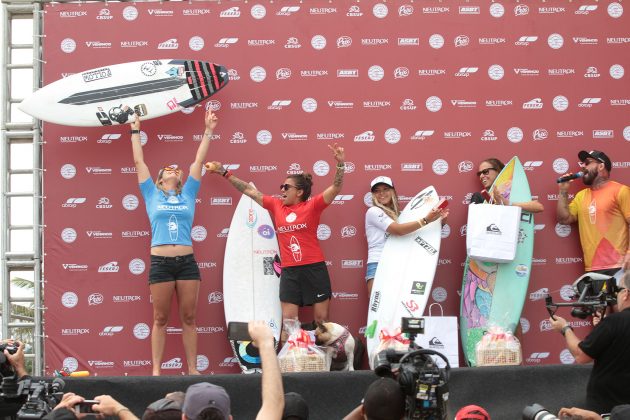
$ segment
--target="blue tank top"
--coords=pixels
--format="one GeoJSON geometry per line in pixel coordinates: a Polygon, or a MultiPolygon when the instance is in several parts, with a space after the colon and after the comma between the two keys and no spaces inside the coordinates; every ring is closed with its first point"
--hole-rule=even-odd
{"type": "Polygon", "coordinates": [[[151,247],[168,244],[192,246],[191,231],[195,208],[195,201],[201,182],[189,175],[179,195],[173,194],[169,195],[156,187],[151,177],[139,184],[141,192],[145,201],[146,209],[150,221],[152,234],[151,247]]]}

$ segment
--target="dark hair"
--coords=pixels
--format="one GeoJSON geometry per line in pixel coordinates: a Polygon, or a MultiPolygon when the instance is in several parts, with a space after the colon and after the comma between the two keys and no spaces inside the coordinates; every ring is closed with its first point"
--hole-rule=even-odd
{"type": "Polygon", "coordinates": [[[181,420],[182,411],[175,409],[162,410],[156,411],[151,409],[147,409],[142,416],[142,420],[181,420]]]}
{"type": "Polygon", "coordinates": [[[297,188],[303,191],[303,195],[301,196],[302,201],[307,201],[311,194],[311,188],[313,184],[312,179],[312,175],[309,173],[303,173],[299,174],[293,174],[288,176],[287,179],[294,179],[297,188]]]}
{"type": "Polygon", "coordinates": [[[225,420],[226,418],[224,414],[216,407],[211,406],[202,410],[198,416],[193,420],[225,420]]]}
{"type": "Polygon", "coordinates": [[[499,159],[495,158],[489,158],[484,160],[481,162],[486,162],[491,164],[493,168],[497,170],[497,172],[500,172],[505,166],[499,159]]]}
{"type": "Polygon", "coordinates": [[[380,378],[372,383],[367,390],[364,399],[363,408],[368,420],[380,420],[399,419],[403,418],[405,411],[405,397],[397,381],[390,378],[380,378]]]}

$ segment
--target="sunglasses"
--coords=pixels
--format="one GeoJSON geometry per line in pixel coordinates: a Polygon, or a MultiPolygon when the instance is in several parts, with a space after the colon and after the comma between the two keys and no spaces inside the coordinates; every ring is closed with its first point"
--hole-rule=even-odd
{"type": "Polygon", "coordinates": [[[280,184],[280,188],[282,191],[286,191],[292,188],[298,189],[299,188],[293,185],[284,183],[286,184],[280,184]]]}
{"type": "Polygon", "coordinates": [[[603,162],[598,160],[592,159],[586,159],[586,160],[582,162],[583,161],[578,162],[579,167],[583,168],[586,167],[594,162],[598,164],[601,163],[605,163],[603,162]]]}
{"type": "Polygon", "coordinates": [[[163,168],[163,171],[169,172],[173,172],[177,173],[181,172],[181,169],[172,166],[168,166],[163,168]]]}
{"type": "Polygon", "coordinates": [[[498,171],[494,168],[486,168],[486,169],[479,171],[476,173],[478,177],[482,175],[486,176],[488,175],[490,171],[498,171]]]}

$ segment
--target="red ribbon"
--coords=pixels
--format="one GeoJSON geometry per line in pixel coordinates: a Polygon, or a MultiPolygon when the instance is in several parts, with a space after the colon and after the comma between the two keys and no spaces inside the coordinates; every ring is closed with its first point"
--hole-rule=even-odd
{"type": "Polygon", "coordinates": [[[393,340],[397,341],[403,344],[408,345],[410,341],[399,332],[395,335],[391,335],[387,332],[385,330],[381,330],[379,338],[380,338],[381,342],[393,340]]]}

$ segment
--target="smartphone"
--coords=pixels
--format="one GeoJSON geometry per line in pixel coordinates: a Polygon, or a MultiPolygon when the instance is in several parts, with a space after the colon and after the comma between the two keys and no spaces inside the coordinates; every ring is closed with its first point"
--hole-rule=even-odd
{"type": "Polygon", "coordinates": [[[92,410],[92,406],[95,404],[99,404],[99,401],[93,400],[84,400],[84,401],[80,403],[75,406],[75,409],[77,413],[93,414],[97,414],[92,410]]]}
{"type": "Polygon", "coordinates": [[[246,341],[250,341],[252,340],[248,330],[248,322],[228,322],[228,340],[246,341]]]}
{"type": "Polygon", "coordinates": [[[447,199],[443,198],[439,201],[439,202],[437,206],[438,209],[443,209],[447,207],[449,202],[448,201],[447,199]]]}

